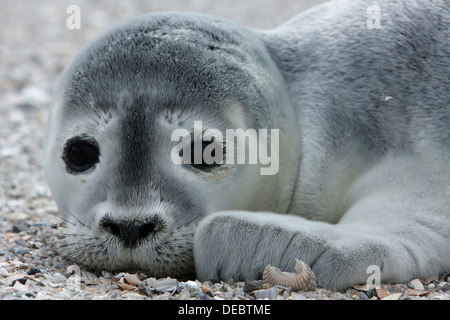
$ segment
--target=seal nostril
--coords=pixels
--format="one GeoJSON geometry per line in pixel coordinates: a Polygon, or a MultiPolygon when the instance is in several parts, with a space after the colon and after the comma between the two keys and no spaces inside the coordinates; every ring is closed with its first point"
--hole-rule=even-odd
{"type": "Polygon", "coordinates": [[[119,226],[112,222],[106,222],[102,224],[103,228],[108,232],[116,236],[121,237],[121,232],[119,226]]]}
{"type": "Polygon", "coordinates": [[[156,225],[153,223],[146,223],[142,225],[139,230],[139,238],[144,238],[151,234],[152,233],[157,230],[156,225]]]}
{"type": "Polygon", "coordinates": [[[127,247],[133,247],[137,245],[139,241],[147,237],[153,233],[159,230],[158,224],[151,222],[145,222],[138,220],[117,220],[117,221],[107,218],[102,221],[101,225],[105,231],[119,238],[123,243],[127,247]]]}

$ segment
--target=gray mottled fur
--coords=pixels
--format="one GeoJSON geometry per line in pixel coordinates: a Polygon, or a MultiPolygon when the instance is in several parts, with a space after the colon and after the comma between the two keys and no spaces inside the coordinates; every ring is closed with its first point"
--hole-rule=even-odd
{"type": "Polygon", "coordinates": [[[267,31],[252,30],[222,19],[196,14],[164,13],[145,16],[118,27],[88,46],[75,60],[62,77],[47,131],[45,154],[46,173],[58,206],[84,222],[76,227],[70,255],[93,268],[145,270],[157,276],[180,276],[195,270],[200,280],[258,278],[268,263],[292,272],[296,257],[311,265],[321,286],[336,289],[367,281],[367,266],[376,265],[381,269],[382,281],[406,281],[415,277],[431,277],[450,270],[450,85],[449,81],[450,45],[450,11],[445,1],[377,1],[381,14],[381,29],[367,29],[367,9],[374,1],[334,1],[306,11],[276,29],[267,31]],[[192,119],[201,120],[215,128],[224,129],[234,125],[237,117],[249,128],[280,128],[280,172],[274,177],[258,176],[250,165],[235,168],[236,172],[219,181],[215,172],[208,176],[193,173],[170,163],[170,133],[175,127],[192,127],[192,119]],[[157,217],[166,226],[157,236],[137,248],[127,251],[96,226],[105,214],[126,219],[157,217]],[[68,175],[60,156],[65,140],[85,133],[98,141],[102,154],[96,169],[80,175],[68,175]],[[231,107],[237,103],[245,107],[230,120],[231,107]]]}

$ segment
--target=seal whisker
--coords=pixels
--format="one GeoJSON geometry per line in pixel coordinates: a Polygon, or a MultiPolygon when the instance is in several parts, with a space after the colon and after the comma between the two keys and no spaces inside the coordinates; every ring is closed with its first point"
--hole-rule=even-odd
{"type": "Polygon", "coordinates": [[[177,229],[188,226],[189,225],[195,221],[199,218],[203,216],[204,214],[205,213],[201,213],[199,214],[192,219],[185,223],[177,227],[177,229]]]}
{"type": "Polygon", "coordinates": [[[67,243],[62,244],[57,248],[57,252],[65,259],[74,263],[81,265],[86,268],[91,267],[91,262],[95,262],[95,259],[91,259],[94,257],[98,257],[100,253],[105,251],[105,247],[102,243],[98,241],[98,238],[91,238],[87,239],[84,239],[83,245],[81,246],[77,243],[67,243]]]}
{"type": "Polygon", "coordinates": [[[90,226],[89,226],[84,223],[72,213],[67,209],[63,207],[62,208],[63,210],[71,215],[78,223],[84,227],[89,228],[87,229],[91,229],[90,226]]]}
{"type": "Polygon", "coordinates": [[[68,219],[63,217],[64,216],[58,215],[54,215],[65,222],[74,226],[78,225],[77,224],[77,223],[72,221],[68,219]]]}

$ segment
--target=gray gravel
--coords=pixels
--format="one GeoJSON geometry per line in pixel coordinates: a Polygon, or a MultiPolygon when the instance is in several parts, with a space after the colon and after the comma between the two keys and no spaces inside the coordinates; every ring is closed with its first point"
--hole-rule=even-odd
{"type": "Polygon", "coordinates": [[[325,299],[378,300],[384,297],[389,299],[450,300],[450,278],[417,279],[407,284],[388,284],[377,290],[368,290],[363,286],[351,288],[344,292],[334,292],[320,288],[310,292],[298,292],[282,287],[275,287],[261,281],[204,283],[195,280],[181,281],[174,279],[154,279],[151,275],[105,272],[94,274],[80,269],[66,260],[56,250],[63,240],[65,222],[58,215],[58,211],[52,199],[42,171],[41,150],[47,110],[58,76],[81,46],[108,28],[124,20],[146,12],[162,10],[187,10],[216,14],[258,28],[271,28],[318,1],[260,0],[243,1],[239,0],[223,1],[192,0],[188,1],[50,1],[23,1],[1,0],[0,5],[0,194],[0,299],[195,299],[200,300],[223,299],[227,300],[280,299],[285,300],[325,299]],[[66,7],[72,3],[81,7],[81,30],[68,30],[66,26],[66,7]]]}

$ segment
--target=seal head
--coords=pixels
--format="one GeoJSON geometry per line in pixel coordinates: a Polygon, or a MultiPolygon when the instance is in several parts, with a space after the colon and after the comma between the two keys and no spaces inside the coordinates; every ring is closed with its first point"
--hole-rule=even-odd
{"type": "Polygon", "coordinates": [[[64,73],[57,89],[47,130],[45,145],[45,170],[54,197],[60,210],[71,222],[68,226],[66,255],[76,262],[98,270],[140,270],[155,276],[183,276],[193,272],[193,236],[198,222],[206,215],[221,210],[269,210],[275,212],[287,212],[298,173],[299,143],[295,117],[280,73],[254,31],[225,20],[197,14],[159,13],[143,16],[119,26],[89,44],[74,60],[64,73]],[[260,165],[234,164],[212,165],[204,163],[195,166],[186,164],[176,165],[171,161],[171,153],[176,142],[171,141],[172,131],[182,128],[193,131],[195,121],[201,121],[204,130],[214,128],[224,131],[229,128],[280,129],[280,171],[275,175],[261,176],[260,165]]]}

